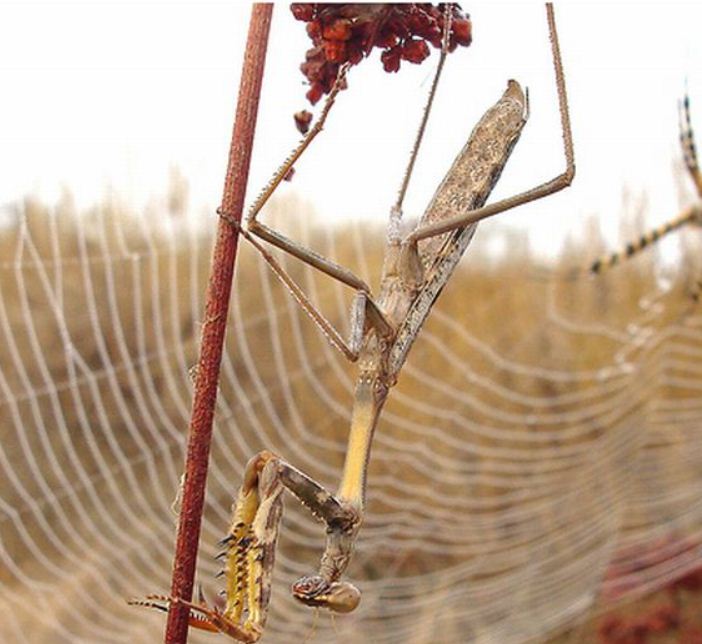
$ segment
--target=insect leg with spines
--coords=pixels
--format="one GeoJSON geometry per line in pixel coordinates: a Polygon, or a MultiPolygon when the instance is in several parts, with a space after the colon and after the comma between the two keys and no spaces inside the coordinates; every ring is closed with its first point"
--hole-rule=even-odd
{"type": "MultiPolygon", "coordinates": [[[[166,597],[170,603],[180,601],[191,609],[191,625],[198,627],[199,621],[240,641],[253,642],[261,636],[270,599],[270,584],[282,509],[282,492],[285,488],[326,525],[326,544],[317,573],[297,580],[292,587],[293,596],[304,604],[344,613],[353,610],[360,602],[360,591],[341,578],[349,563],[365,509],[368,464],[374,431],[389,390],[395,383],[409,351],[431,309],[472,238],[479,220],[563,189],[570,184],[575,172],[565,85],[552,6],[547,3],[547,16],[556,76],[566,170],[557,177],[517,196],[484,206],[512,151],[527,120],[526,98],[519,84],[511,80],[500,100],[484,114],[438,188],[417,228],[404,239],[400,239],[398,221],[401,210],[401,195],[392,211],[378,298],[371,297],[369,288],[348,270],[282,236],[256,220],[260,207],[319,130],[335,96],[333,92],[318,124],[282,168],[255,204],[241,233],[253,245],[330,340],[350,360],[359,362],[346,457],[339,487],[333,495],[315,481],[267,450],[254,456],[246,466],[225,548],[226,605],[223,610],[166,597]],[[347,344],[255,236],[272,244],[357,290],[351,318],[351,338],[347,344]]],[[[411,171],[411,160],[405,183],[411,171]]]]}
{"type": "MultiPolygon", "coordinates": [[[[143,599],[133,599],[128,603],[168,612],[171,604],[180,603],[190,608],[189,625],[197,629],[224,633],[241,642],[256,642],[263,633],[270,599],[271,579],[282,507],[281,491],[286,488],[319,519],[327,523],[327,543],[318,574],[301,578],[292,587],[293,596],[309,606],[322,606],[337,612],[349,612],[359,604],[361,594],[352,584],[338,580],[348,564],[360,523],[359,500],[354,492],[349,499],[337,498],[312,479],[270,452],[262,451],[246,464],[243,483],[237,495],[229,532],[220,544],[224,549],[217,558],[224,558],[223,576],[226,580],[224,610],[208,606],[201,593],[199,604],[161,595],[149,595],[143,599]]],[[[276,173],[250,209],[246,227],[241,227],[225,212],[218,213],[239,231],[256,249],[326,336],[332,345],[353,362],[359,358],[363,338],[371,329],[379,338],[390,337],[395,331],[380,308],[370,297],[370,288],[350,271],[287,238],[257,221],[257,214],[303,152],[322,129],[339,91],[345,84],[346,67],[342,67],[336,82],[316,123],[276,173]],[[302,290],[268,251],[257,241],[256,236],[357,290],[351,317],[351,337],[348,343],[312,304],[302,290]]],[[[376,405],[375,396],[362,396],[357,390],[352,426],[370,423],[375,424],[385,397],[376,405]]],[[[430,98],[431,103],[446,54],[449,22],[445,26],[444,43],[430,98]]],[[[354,484],[347,481],[346,487],[354,490],[354,484]]]]}
{"type": "MultiPolygon", "coordinates": [[[[499,101],[484,115],[438,189],[419,225],[416,240],[412,234],[404,241],[390,234],[378,299],[366,299],[378,310],[381,323],[369,321],[363,307],[356,306],[352,326],[361,342],[351,341],[347,348],[360,363],[345,465],[338,491],[333,495],[294,467],[270,454],[284,486],[328,526],[326,545],[318,573],[298,580],[292,587],[294,597],[310,606],[321,606],[337,611],[353,610],[361,596],[353,585],[339,580],[349,561],[365,505],[367,469],[373,433],[389,389],[395,382],[409,350],[432,306],[471,239],[478,220],[519,204],[539,198],[566,187],[575,173],[564,81],[552,8],[548,5],[548,16],[556,73],[566,165],[566,172],[532,190],[487,208],[484,204],[505,165],[526,121],[526,98],[518,84],[513,80],[499,101]]],[[[273,258],[263,255],[265,259],[292,290],[292,282],[273,258]]],[[[320,263],[318,256],[306,254],[298,246],[292,254],[312,265],[320,263]]],[[[301,292],[293,290],[293,294],[313,317],[318,314],[301,292]]],[[[283,242],[268,232],[264,239],[287,251],[289,241],[283,242]]],[[[323,270],[353,287],[336,269],[323,270]]],[[[255,218],[255,211],[244,234],[253,242],[251,223],[255,218]]]]}

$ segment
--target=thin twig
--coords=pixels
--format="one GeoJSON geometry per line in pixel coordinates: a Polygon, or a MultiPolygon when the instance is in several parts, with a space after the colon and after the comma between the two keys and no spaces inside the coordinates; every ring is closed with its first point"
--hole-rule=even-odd
{"type": "Polygon", "coordinates": [[[444,22],[444,29],[442,37],[442,45],[437,69],[435,73],[427,102],[425,106],[419,128],[410,155],[410,160],[404,174],[401,186],[395,203],[391,211],[399,217],[402,212],[402,205],[405,197],[427,124],[440,78],[448,51],[451,24],[452,20],[451,15],[451,6],[448,2],[445,7],[444,22]]]}
{"type": "MultiPolygon", "coordinates": [[[[185,463],[185,476],[173,568],[171,596],[190,601],[192,596],[206,481],[217,389],[238,239],[235,229],[222,218],[218,218],[218,226],[206,298],[204,319],[185,463]]],[[[252,148],[273,5],[260,3],[253,6],[246,47],[231,145],[220,211],[237,221],[241,221],[252,148]]],[[[164,641],[168,644],[184,644],[187,638],[188,624],[188,608],[179,603],[173,603],[169,612],[164,641]]]]}

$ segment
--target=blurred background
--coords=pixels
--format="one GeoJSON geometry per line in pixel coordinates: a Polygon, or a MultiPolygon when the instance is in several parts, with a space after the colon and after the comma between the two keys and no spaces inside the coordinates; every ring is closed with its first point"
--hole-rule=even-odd
{"type": "MultiPolygon", "coordinates": [[[[53,202],[67,186],[81,208],[112,192],[137,209],[165,190],[174,167],[188,179],[194,217],[202,218],[200,207],[215,208],[220,197],[249,12],[246,2],[39,2],[5,2],[0,8],[0,78],[4,96],[0,133],[0,205],[32,193],[53,202]]],[[[665,220],[677,195],[670,165],[679,158],[677,142],[677,103],[688,87],[693,109],[702,104],[702,57],[697,36],[698,8],[692,3],[627,3],[573,3],[559,7],[557,14],[569,91],[578,165],[578,181],[569,192],[503,217],[501,221],[528,228],[548,248],[559,248],[564,235],[581,233],[582,218],[598,213],[607,241],[616,242],[623,186],[646,193],[653,218],[665,220]]],[[[480,3],[462,8],[472,16],[474,42],[469,48],[460,48],[449,58],[405,212],[418,218],[453,157],[484,110],[499,97],[511,77],[530,89],[531,119],[495,194],[503,197],[552,177],[562,168],[556,95],[543,7],[517,3],[480,3]]],[[[404,63],[399,74],[385,74],[375,51],[372,59],[356,67],[349,76],[350,90],[341,96],[323,134],[306,154],[293,183],[281,190],[306,195],[325,219],[362,217],[382,221],[395,197],[434,70],[436,53],[420,66],[404,63]],[[337,174],[328,172],[331,159],[337,174]]],[[[291,114],[305,107],[303,77],[298,68],[309,45],[303,23],[295,21],[285,4],[275,10],[251,179],[250,200],[298,141],[291,114]]]]}
{"type": "MultiPolygon", "coordinates": [[[[291,500],[287,501],[266,641],[483,642],[568,641],[694,641],[700,634],[702,452],[699,440],[702,316],[690,293],[702,275],[697,228],[684,229],[603,276],[591,277],[581,270],[696,201],[678,143],[677,101],[689,87],[694,117],[702,100],[695,5],[564,5],[557,15],[570,95],[578,173],[571,189],[484,223],[413,350],[379,425],[370,472],[369,511],[349,575],[364,590],[359,611],[333,620],[292,603],[288,584],[315,566],[323,544],[323,528],[291,500]]],[[[0,6],[0,86],[4,87],[0,125],[0,333],[0,570],[1,640],[11,642],[150,642],[162,638],[163,616],[126,606],[125,598],[168,589],[179,481],[191,398],[189,370],[196,360],[204,291],[231,127],[249,8],[219,3],[21,3],[0,6]]],[[[219,401],[198,577],[210,599],[220,590],[215,555],[246,460],[259,449],[270,448],[333,489],[341,471],[355,371],[331,348],[250,248],[241,247],[219,401]]],[[[376,56],[353,71],[326,128],[263,216],[266,221],[349,267],[377,288],[388,207],[393,202],[433,72],[432,60],[391,77],[383,72],[376,56]]],[[[542,7],[504,4],[470,7],[475,43],[450,56],[405,212],[417,217],[475,123],[513,76],[530,88],[531,119],[493,197],[504,197],[552,177],[563,167],[553,74],[542,7]]],[[[276,7],[249,194],[251,198],[298,140],[291,114],[306,106],[299,65],[308,46],[303,28],[282,5],[276,7]]],[[[313,299],[345,334],[351,293],[302,265],[280,258],[313,299]]]]}

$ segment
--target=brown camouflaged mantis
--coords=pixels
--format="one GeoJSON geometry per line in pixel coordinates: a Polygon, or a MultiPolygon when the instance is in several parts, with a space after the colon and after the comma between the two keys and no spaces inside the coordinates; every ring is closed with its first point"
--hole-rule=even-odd
{"type": "Polygon", "coordinates": [[[403,239],[399,231],[401,195],[390,216],[387,245],[379,294],[374,298],[369,287],[348,270],[286,238],[257,221],[256,216],[278,184],[321,128],[340,86],[338,81],[317,123],[254,204],[240,232],[259,252],[335,347],[350,360],[359,363],[346,459],[340,484],[335,494],[271,452],[263,451],[253,457],[246,466],[229,531],[222,543],[225,548],[226,603],[223,610],[208,606],[200,596],[200,604],[156,594],[130,602],[166,611],[176,601],[191,608],[190,626],[222,633],[242,642],[256,642],[263,634],[270,598],[272,572],[282,510],[282,494],[286,488],[326,526],[326,545],[317,573],[297,580],[292,587],[292,595],[304,604],[343,613],[353,611],[360,601],[360,590],[341,578],[348,565],[363,517],[367,472],[373,434],[389,390],[396,382],[407,355],[433,305],[471,241],[480,220],[522,204],[539,199],[571,185],[575,170],[565,85],[552,6],[547,3],[546,8],[557,85],[566,170],[557,177],[530,190],[490,205],[484,206],[515,145],[528,118],[527,100],[519,84],[511,79],[502,97],[483,116],[441,183],[416,228],[403,239]],[[347,343],[315,307],[256,238],[278,247],[356,290],[351,316],[351,337],[347,343]]]}

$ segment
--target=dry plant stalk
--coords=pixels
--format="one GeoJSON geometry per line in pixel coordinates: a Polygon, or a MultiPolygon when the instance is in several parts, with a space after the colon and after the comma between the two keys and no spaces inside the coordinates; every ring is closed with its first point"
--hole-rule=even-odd
{"type": "MultiPolygon", "coordinates": [[[[171,595],[190,600],[192,596],[207,473],[217,389],[238,240],[236,232],[222,220],[219,220],[206,299],[204,322],[202,326],[201,346],[196,377],[191,419],[189,428],[182,498],[173,568],[171,595]]],[[[237,220],[241,219],[248,175],[273,6],[269,3],[253,5],[245,53],[221,209],[237,220]]],[[[174,604],[168,615],[165,636],[166,644],[180,644],[186,642],[190,611],[184,605],[174,604]]]]}

